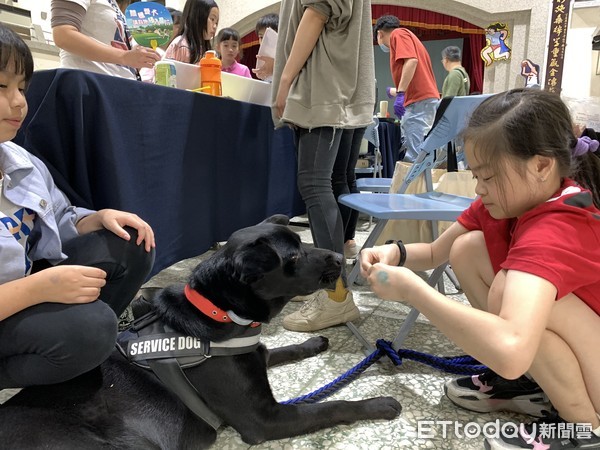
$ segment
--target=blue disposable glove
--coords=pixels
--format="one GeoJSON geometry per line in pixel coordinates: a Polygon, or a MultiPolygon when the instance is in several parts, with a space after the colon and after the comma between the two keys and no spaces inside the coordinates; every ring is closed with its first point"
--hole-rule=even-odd
{"type": "Polygon", "coordinates": [[[387,87],[386,90],[387,97],[390,99],[392,99],[394,96],[391,92],[392,89],[396,89],[392,87],[387,87]]]}
{"type": "Polygon", "coordinates": [[[399,119],[402,118],[405,113],[406,110],[404,106],[405,93],[403,92],[398,92],[396,96],[396,98],[394,102],[394,111],[396,115],[399,119]]]}

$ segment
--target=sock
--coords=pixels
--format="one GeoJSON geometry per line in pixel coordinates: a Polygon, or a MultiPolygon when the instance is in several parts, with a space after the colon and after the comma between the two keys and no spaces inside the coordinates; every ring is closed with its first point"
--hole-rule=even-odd
{"type": "Polygon", "coordinates": [[[344,285],[342,281],[341,277],[339,277],[336,283],[335,290],[326,290],[328,295],[330,299],[336,302],[342,302],[345,300],[348,289],[344,285]]]}

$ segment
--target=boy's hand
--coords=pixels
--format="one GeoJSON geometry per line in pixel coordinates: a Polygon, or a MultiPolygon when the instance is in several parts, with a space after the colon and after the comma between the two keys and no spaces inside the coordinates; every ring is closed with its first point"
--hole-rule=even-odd
{"type": "Polygon", "coordinates": [[[83,218],[77,224],[77,229],[80,234],[84,234],[93,231],[105,228],[117,235],[128,241],[130,236],[123,227],[129,226],[137,230],[138,236],[136,243],[138,246],[144,241],[146,251],[148,252],[155,247],[155,237],[152,229],[148,223],[135,214],[113,209],[104,209],[83,218]]]}
{"type": "Polygon", "coordinates": [[[259,63],[255,69],[252,69],[252,71],[259,79],[264,80],[272,76],[274,67],[274,58],[266,56],[261,56],[257,55],[257,60],[263,62],[259,67],[259,63]]]}
{"type": "Polygon", "coordinates": [[[106,284],[106,272],[98,268],[74,265],[59,265],[38,272],[30,276],[31,281],[36,280],[35,296],[42,302],[64,303],[68,304],[89,303],[99,298],[101,288],[106,284]]]}

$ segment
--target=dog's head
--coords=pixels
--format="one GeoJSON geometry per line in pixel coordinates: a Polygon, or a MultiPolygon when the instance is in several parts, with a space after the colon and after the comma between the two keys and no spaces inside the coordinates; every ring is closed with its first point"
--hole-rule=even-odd
{"type": "Polygon", "coordinates": [[[341,255],[328,250],[320,249],[302,243],[299,236],[287,227],[289,220],[285,215],[275,215],[257,225],[239,230],[232,234],[227,243],[210,258],[196,266],[189,283],[191,287],[204,295],[220,308],[233,311],[239,316],[261,322],[266,322],[276,315],[291,298],[298,295],[306,295],[323,288],[333,288],[341,272],[343,259],[341,255]]]}

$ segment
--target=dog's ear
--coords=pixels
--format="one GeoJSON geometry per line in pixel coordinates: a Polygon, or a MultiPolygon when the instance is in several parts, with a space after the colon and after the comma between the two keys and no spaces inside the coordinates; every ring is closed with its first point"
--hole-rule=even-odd
{"type": "Polygon", "coordinates": [[[263,277],[265,273],[269,272],[280,266],[282,262],[280,256],[265,238],[258,238],[256,241],[246,244],[235,253],[234,260],[235,271],[239,276],[240,281],[245,284],[251,284],[257,281],[263,277]]]}
{"type": "Polygon", "coordinates": [[[288,225],[289,223],[289,218],[285,215],[280,214],[276,214],[264,220],[262,223],[272,223],[282,225],[288,225]]]}

